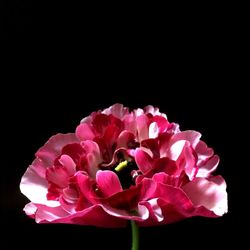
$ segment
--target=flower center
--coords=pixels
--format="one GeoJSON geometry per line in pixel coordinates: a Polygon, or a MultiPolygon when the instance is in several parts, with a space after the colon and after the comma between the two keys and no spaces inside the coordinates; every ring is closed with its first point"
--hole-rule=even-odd
{"type": "Polygon", "coordinates": [[[115,167],[115,171],[119,172],[120,171],[126,167],[128,166],[128,161],[126,160],[121,162],[115,167]]]}
{"type": "Polygon", "coordinates": [[[138,167],[134,161],[131,161],[125,160],[117,164],[113,169],[113,170],[117,175],[123,188],[124,189],[128,189],[131,185],[135,185],[135,176],[133,173],[138,170],[138,167]]]}

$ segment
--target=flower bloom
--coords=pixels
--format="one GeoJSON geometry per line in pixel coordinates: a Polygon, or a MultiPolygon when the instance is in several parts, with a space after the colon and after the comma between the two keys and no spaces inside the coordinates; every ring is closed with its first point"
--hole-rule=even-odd
{"type": "Polygon", "coordinates": [[[159,112],[157,108],[148,106],[143,109],[136,109],[131,112],[120,104],[116,104],[102,111],[98,111],[83,119],[74,133],[64,134],[58,134],[50,138],[46,144],[37,151],[36,157],[23,176],[20,185],[21,192],[31,201],[24,208],[25,213],[35,219],[37,223],[63,223],[109,227],[118,227],[125,226],[127,220],[134,220],[140,226],[150,226],[170,223],[193,216],[218,217],[227,212],[227,202],[226,183],[222,177],[212,175],[219,162],[219,157],[200,139],[201,134],[192,130],[180,131],[178,124],[169,122],[165,114],[159,112]]]}

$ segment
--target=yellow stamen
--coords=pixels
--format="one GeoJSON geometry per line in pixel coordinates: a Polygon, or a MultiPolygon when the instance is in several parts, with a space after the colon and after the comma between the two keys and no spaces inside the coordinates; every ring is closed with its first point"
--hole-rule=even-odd
{"type": "Polygon", "coordinates": [[[128,162],[127,160],[121,162],[116,166],[115,171],[117,171],[118,172],[125,168],[127,166],[128,162]]]}

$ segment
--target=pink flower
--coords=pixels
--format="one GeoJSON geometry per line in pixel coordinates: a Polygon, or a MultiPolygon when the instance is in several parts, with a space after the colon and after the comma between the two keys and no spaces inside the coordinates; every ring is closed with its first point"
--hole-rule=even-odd
{"type": "Polygon", "coordinates": [[[227,202],[226,183],[222,177],[212,175],[219,162],[219,157],[204,142],[200,140],[201,134],[195,131],[180,131],[177,124],[169,122],[165,114],[160,113],[158,109],[151,106],[130,112],[120,104],[116,104],[102,111],[95,112],[82,120],[75,133],[54,135],[36,154],[36,158],[27,170],[22,178],[20,186],[22,193],[28,197],[31,202],[25,206],[24,211],[39,223],[66,223],[107,227],[116,227],[125,226],[127,220],[135,220],[139,226],[148,226],[171,223],[186,218],[194,216],[217,217],[227,212],[227,202]]]}

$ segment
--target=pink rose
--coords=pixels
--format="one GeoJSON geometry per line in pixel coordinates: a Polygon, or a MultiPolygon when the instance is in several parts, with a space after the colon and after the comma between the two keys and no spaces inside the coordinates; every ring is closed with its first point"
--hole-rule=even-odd
{"type": "Polygon", "coordinates": [[[116,104],[102,111],[95,112],[82,120],[75,133],[54,135],[36,154],[36,158],[27,170],[22,178],[20,186],[22,193],[28,197],[31,202],[26,205],[24,209],[25,213],[35,219],[37,223],[66,223],[107,227],[116,227],[125,226],[127,220],[135,220],[139,226],[148,226],[171,223],[186,218],[194,216],[217,217],[227,212],[227,202],[226,183],[222,177],[212,175],[219,162],[219,157],[204,142],[200,140],[201,134],[195,131],[180,131],[177,124],[169,122],[165,114],[160,113],[158,109],[151,106],[130,112],[120,104],[116,104]]]}

